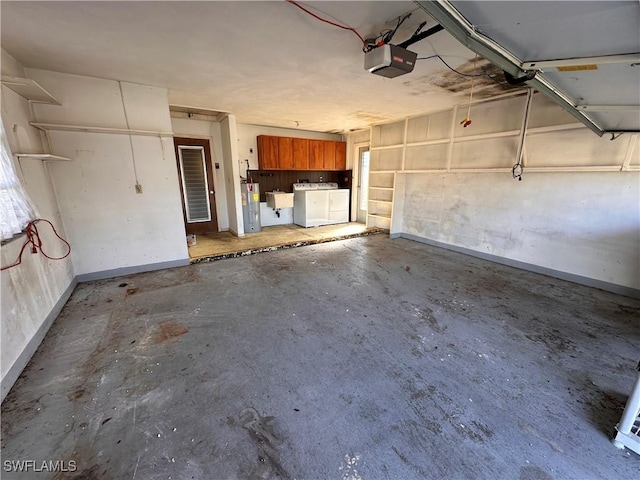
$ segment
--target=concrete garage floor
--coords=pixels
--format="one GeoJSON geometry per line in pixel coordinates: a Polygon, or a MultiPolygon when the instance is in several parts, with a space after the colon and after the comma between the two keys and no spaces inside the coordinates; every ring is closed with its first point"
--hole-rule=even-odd
{"type": "Polygon", "coordinates": [[[2,460],[76,460],[79,470],[73,474],[5,475],[1,478],[168,479],[278,478],[335,479],[485,478],[490,479],[633,479],[640,470],[640,456],[613,448],[608,439],[635,379],[640,343],[640,301],[498,265],[414,242],[376,235],[89,283],[80,284],[33,359],[2,406],[2,460]]]}

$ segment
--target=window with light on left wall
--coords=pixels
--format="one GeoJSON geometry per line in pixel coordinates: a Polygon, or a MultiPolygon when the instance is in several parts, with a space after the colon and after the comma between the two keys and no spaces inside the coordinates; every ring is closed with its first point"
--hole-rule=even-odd
{"type": "Polygon", "coordinates": [[[4,126],[0,121],[0,147],[1,151],[0,166],[0,239],[4,242],[23,232],[29,223],[37,218],[37,212],[27,193],[23,187],[17,175],[12,159],[12,154],[4,126]]]}

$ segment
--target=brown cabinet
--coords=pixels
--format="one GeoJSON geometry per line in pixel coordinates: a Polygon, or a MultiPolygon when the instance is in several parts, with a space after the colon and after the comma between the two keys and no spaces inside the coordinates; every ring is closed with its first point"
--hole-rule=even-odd
{"type": "Polygon", "coordinates": [[[293,170],[309,170],[309,140],[307,139],[293,138],[293,170]]]}
{"type": "Polygon", "coordinates": [[[335,161],[335,170],[346,170],[346,142],[336,142],[335,161]]]}
{"type": "Polygon", "coordinates": [[[320,140],[309,140],[309,170],[324,170],[324,141],[320,140]]]}
{"type": "Polygon", "coordinates": [[[324,157],[323,162],[324,170],[335,170],[336,142],[332,141],[324,141],[324,157]]]}
{"type": "Polygon", "coordinates": [[[294,158],[293,143],[293,139],[288,137],[276,137],[278,140],[278,169],[290,170],[294,168],[294,158]]]}
{"type": "Polygon", "coordinates": [[[328,170],[346,170],[346,143],[334,141],[260,135],[257,139],[259,170],[313,170],[317,171],[328,170]]]}
{"type": "Polygon", "coordinates": [[[259,161],[259,169],[263,170],[274,169],[278,169],[278,137],[268,136],[257,136],[258,159],[259,161]]]}

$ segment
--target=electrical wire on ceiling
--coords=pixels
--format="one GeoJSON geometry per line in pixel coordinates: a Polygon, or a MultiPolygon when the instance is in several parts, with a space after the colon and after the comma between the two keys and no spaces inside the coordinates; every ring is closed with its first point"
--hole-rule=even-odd
{"type": "Polygon", "coordinates": [[[359,39],[362,42],[364,50],[366,43],[363,37],[357,32],[355,28],[337,23],[321,17],[318,15],[312,12],[295,1],[293,0],[284,0],[287,2],[297,7],[302,10],[308,14],[321,21],[329,24],[336,27],[353,32],[359,39]]]}
{"type": "Polygon", "coordinates": [[[424,57],[419,57],[415,60],[427,60],[437,58],[448,68],[455,73],[461,76],[468,77],[473,77],[486,76],[492,79],[494,79],[485,73],[471,74],[466,74],[459,71],[450,66],[439,54],[435,54],[430,56],[424,57]]]}
{"type": "MultiPolygon", "coordinates": [[[[362,49],[365,53],[383,45],[389,44],[402,24],[412,15],[412,12],[407,13],[398,17],[396,21],[396,26],[392,29],[383,30],[377,37],[365,40],[357,31],[355,28],[323,18],[313,12],[312,12],[294,0],[284,0],[287,2],[297,7],[306,13],[323,22],[339,28],[353,32],[363,44],[362,49]]],[[[426,21],[420,24],[411,38],[417,37],[422,29],[426,25],[426,21]]]]}
{"type": "Polygon", "coordinates": [[[387,44],[388,43],[389,43],[399,28],[405,21],[406,20],[411,17],[411,11],[403,16],[398,18],[396,26],[392,31],[388,38],[385,38],[387,44]]]}
{"type": "MultiPolygon", "coordinates": [[[[383,30],[377,37],[365,40],[365,45],[363,49],[366,52],[386,44],[390,43],[399,28],[407,19],[411,17],[411,12],[397,18],[396,26],[392,29],[383,30]]],[[[413,36],[416,36],[422,28],[426,23],[424,21],[416,31],[413,36]]]]}
{"type": "Polygon", "coordinates": [[[417,28],[413,34],[412,37],[419,35],[422,30],[427,23],[426,21],[423,21],[417,28]]]}
{"type": "MultiPolygon", "coordinates": [[[[294,0],[284,0],[297,7],[306,13],[323,22],[342,29],[350,31],[356,35],[363,45],[362,50],[366,53],[376,48],[390,43],[400,27],[407,19],[411,17],[412,11],[397,17],[396,26],[392,29],[383,30],[377,37],[365,39],[359,34],[355,28],[326,19],[309,10],[294,0]]],[[[409,39],[399,45],[403,48],[439,31],[443,30],[443,26],[437,25],[427,31],[421,32],[428,22],[422,21],[418,26],[409,39]]],[[[415,60],[428,60],[433,58],[437,58],[449,69],[460,76],[467,77],[476,77],[485,76],[497,84],[503,84],[494,77],[485,72],[470,74],[463,73],[450,66],[438,53],[427,57],[419,57],[415,60]]]]}

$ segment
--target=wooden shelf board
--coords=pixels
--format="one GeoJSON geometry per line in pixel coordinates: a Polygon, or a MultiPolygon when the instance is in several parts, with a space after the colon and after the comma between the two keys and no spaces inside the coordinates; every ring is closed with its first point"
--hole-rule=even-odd
{"type": "Polygon", "coordinates": [[[1,84],[34,103],[39,103],[57,105],[62,105],[58,100],[35,81],[27,78],[13,77],[2,75],[1,80],[1,84]]]}
{"type": "Polygon", "coordinates": [[[375,151],[393,149],[403,148],[405,145],[404,143],[400,144],[384,145],[374,146],[370,147],[370,151],[375,151]]]}
{"type": "Polygon", "coordinates": [[[19,158],[28,158],[39,159],[45,161],[71,161],[71,159],[66,157],[51,154],[41,153],[15,153],[14,155],[19,158]]]}
{"type": "Polygon", "coordinates": [[[442,144],[446,144],[450,142],[450,140],[447,136],[447,138],[434,140],[430,140],[413,142],[407,142],[406,146],[407,148],[412,147],[429,146],[442,144]]]}
{"type": "Polygon", "coordinates": [[[173,137],[173,132],[165,132],[155,131],[139,130],[122,128],[102,127],[84,126],[70,125],[54,124],[35,122],[31,122],[30,125],[37,128],[44,130],[69,131],[91,133],[116,134],[147,136],[169,136],[173,137]]]}

